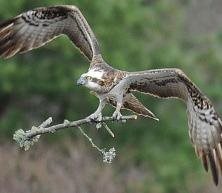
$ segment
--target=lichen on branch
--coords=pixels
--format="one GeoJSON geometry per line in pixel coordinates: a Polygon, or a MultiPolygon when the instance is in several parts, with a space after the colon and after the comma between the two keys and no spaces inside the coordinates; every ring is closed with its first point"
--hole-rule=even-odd
{"type": "Polygon", "coordinates": [[[101,121],[96,121],[92,120],[87,117],[86,118],[71,122],[65,119],[63,123],[50,126],[52,122],[52,118],[51,117],[49,118],[40,125],[38,126],[34,126],[29,130],[25,131],[22,129],[17,130],[14,134],[13,138],[19,145],[22,148],[26,151],[28,150],[38,141],[42,134],[51,133],[53,133],[59,130],[73,127],[74,128],[78,128],[83,135],[83,136],[87,138],[87,139],[93,147],[97,149],[103,156],[103,161],[110,164],[115,157],[116,155],[115,147],[110,149],[106,152],[104,148],[102,149],[97,146],[89,136],[85,133],[81,127],[82,125],[91,124],[95,124],[97,128],[104,127],[111,136],[114,137],[114,134],[111,129],[107,126],[106,122],[115,121],[120,122],[124,122],[124,123],[128,120],[133,120],[137,119],[137,115],[131,115],[129,116],[124,116],[119,120],[115,119],[112,117],[103,117],[101,121]]]}

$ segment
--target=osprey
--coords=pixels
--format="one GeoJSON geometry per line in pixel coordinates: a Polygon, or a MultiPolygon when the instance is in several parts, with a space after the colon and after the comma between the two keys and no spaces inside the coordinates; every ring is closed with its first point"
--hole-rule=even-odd
{"type": "Polygon", "coordinates": [[[189,135],[198,157],[202,160],[205,170],[208,171],[208,167],[210,167],[215,184],[218,185],[219,173],[219,167],[222,172],[222,122],[210,101],[186,75],[179,69],[169,68],[143,71],[139,72],[129,72],[118,70],[113,68],[104,61],[100,51],[98,42],[94,34],[83,15],[77,7],[68,5],[37,8],[23,13],[11,19],[0,24],[0,55],[4,58],[9,58],[13,56],[17,53],[23,53],[42,46],[61,35],[67,35],[77,48],[87,57],[90,62],[90,66],[87,73],[82,74],[76,84],[83,85],[88,88],[99,98],[100,102],[97,111],[88,117],[96,121],[101,120],[103,107],[108,103],[116,107],[113,117],[117,119],[121,119],[120,108],[126,108],[140,115],[158,120],[155,115],[142,104],[133,94],[134,91],[140,92],[162,98],[167,98],[172,97],[182,99],[186,104],[187,108],[189,131],[189,135]]]}

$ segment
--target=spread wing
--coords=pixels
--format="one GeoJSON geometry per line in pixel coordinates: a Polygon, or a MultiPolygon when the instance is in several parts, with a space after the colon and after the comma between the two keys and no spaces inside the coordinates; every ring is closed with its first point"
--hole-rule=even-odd
{"type": "Polygon", "coordinates": [[[120,83],[124,89],[128,89],[132,91],[137,91],[150,94],[159,97],[163,98],[172,97],[176,97],[182,99],[187,104],[187,108],[189,131],[191,141],[194,147],[199,158],[201,158],[203,162],[204,167],[208,172],[208,166],[211,170],[212,174],[215,184],[218,184],[219,172],[219,168],[222,172],[222,148],[221,150],[222,142],[222,122],[211,103],[209,99],[204,95],[201,92],[188,78],[181,70],[177,69],[161,69],[157,70],[153,70],[136,73],[130,73],[127,77],[123,79],[120,83]]]}
{"type": "Polygon", "coordinates": [[[7,58],[11,57],[17,53],[22,53],[42,46],[49,42],[55,38],[63,34],[67,35],[70,39],[82,52],[87,58],[91,61],[94,56],[100,54],[99,46],[94,34],[91,29],[86,20],[78,8],[74,6],[55,6],[53,7],[47,7],[37,8],[23,13],[11,19],[0,24],[0,54],[3,58],[7,58]]]}

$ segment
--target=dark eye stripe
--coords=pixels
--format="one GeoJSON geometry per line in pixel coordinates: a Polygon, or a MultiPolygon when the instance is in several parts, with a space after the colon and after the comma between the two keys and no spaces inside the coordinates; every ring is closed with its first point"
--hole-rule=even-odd
{"type": "Polygon", "coordinates": [[[103,86],[105,84],[104,81],[99,80],[98,83],[99,85],[103,86]]]}
{"type": "Polygon", "coordinates": [[[92,78],[93,83],[94,82],[98,82],[99,80],[96,78],[92,78]]]}
{"type": "Polygon", "coordinates": [[[88,76],[87,75],[87,79],[98,84],[102,86],[105,84],[104,81],[99,79],[88,76]]]}

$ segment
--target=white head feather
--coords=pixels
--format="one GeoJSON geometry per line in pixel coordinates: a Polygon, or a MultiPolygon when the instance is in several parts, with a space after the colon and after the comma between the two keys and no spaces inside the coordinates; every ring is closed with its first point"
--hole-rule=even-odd
{"type": "Polygon", "coordinates": [[[94,69],[90,70],[84,75],[89,76],[93,78],[102,79],[102,77],[104,73],[104,71],[100,71],[94,69]]]}

